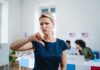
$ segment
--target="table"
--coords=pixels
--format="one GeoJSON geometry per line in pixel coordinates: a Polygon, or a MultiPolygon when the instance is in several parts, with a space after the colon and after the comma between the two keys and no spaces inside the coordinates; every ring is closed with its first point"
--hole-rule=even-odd
{"type": "MultiPolygon", "coordinates": [[[[90,61],[81,60],[81,57],[79,60],[76,55],[67,55],[67,70],[100,70],[100,59],[88,60],[90,61]]],[[[82,56],[82,58],[83,58],[83,57],[82,56]]]]}
{"type": "MultiPolygon", "coordinates": [[[[66,66],[67,64],[67,69],[65,70],[100,70],[100,60],[99,62],[100,59],[96,60],[97,59],[94,60],[86,61],[82,59],[82,61],[80,57],[79,56],[79,60],[76,55],[67,55],[67,63],[66,66]],[[70,57],[70,58],[69,59],[69,57],[70,57]]],[[[20,65],[24,67],[31,68],[31,70],[34,66],[34,61],[35,63],[34,57],[28,56],[24,56],[19,58],[20,60],[19,61],[20,65]]],[[[83,58],[83,57],[82,56],[82,58],[83,58]]]]}

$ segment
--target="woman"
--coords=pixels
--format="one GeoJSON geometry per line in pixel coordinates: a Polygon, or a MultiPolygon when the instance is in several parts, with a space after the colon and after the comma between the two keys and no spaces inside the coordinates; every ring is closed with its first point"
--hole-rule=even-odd
{"type": "Polygon", "coordinates": [[[79,55],[84,55],[84,56],[86,60],[90,60],[95,58],[93,52],[92,54],[92,50],[88,47],[86,47],[86,43],[82,40],[77,40],[75,41],[76,45],[76,54],[79,55]]]}
{"type": "Polygon", "coordinates": [[[37,33],[31,36],[27,37],[24,38],[16,41],[12,43],[10,48],[13,50],[20,51],[32,49],[34,50],[35,58],[35,68],[34,66],[33,70],[58,70],[60,64],[60,66],[61,70],[66,70],[66,51],[67,47],[65,42],[62,40],[54,37],[53,29],[55,24],[54,21],[54,20],[51,14],[49,13],[45,13],[47,14],[42,14],[39,19],[40,24],[40,28],[44,36],[43,36],[39,33],[37,33]]]}

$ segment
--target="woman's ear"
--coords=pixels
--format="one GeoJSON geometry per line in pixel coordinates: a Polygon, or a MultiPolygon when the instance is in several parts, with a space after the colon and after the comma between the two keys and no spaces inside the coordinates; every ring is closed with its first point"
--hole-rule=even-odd
{"type": "Polygon", "coordinates": [[[55,23],[53,22],[54,27],[55,25],[55,23]]]}
{"type": "Polygon", "coordinates": [[[55,23],[53,23],[53,30],[55,26],[55,23]]]}

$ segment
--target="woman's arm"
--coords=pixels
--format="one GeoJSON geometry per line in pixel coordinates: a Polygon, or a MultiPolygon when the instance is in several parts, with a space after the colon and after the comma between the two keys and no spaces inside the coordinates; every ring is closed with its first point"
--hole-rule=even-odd
{"type": "Polygon", "coordinates": [[[31,38],[29,37],[25,37],[23,38],[15,41],[10,45],[10,49],[13,50],[18,51],[22,51],[30,49],[32,49],[33,45],[32,47],[31,38]]]}
{"type": "Polygon", "coordinates": [[[21,39],[14,41],[10,46],[11,51],[12,50],[19,51],[23,51],[28,50],[34,48],[31,42],[32,40],[42,43],[40,34],[38,33],[34,34],[33,36],[25,37],[21,39]]]}
{"type": "Polygon", "coordinates": [[[67,65],[66,61],[67,57],[66,59],[66,50],[64,50],[62,54],[62,59],[61,66],[61,70],[66,70],[66,63],[67,65]]]}

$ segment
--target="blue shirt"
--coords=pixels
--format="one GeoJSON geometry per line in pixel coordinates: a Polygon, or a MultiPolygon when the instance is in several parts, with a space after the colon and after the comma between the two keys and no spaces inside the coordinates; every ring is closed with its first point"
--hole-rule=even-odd
{"type": "Polygon", "coordinates": [[[75,55],[76,53],[76,48],[72,47],[69,49],[67,49],[67,54],[70,55],[75,55]]]}
{"type": "Polygon", "coordinates": [[[56,42],[49,42],[43,41],[45,45],[44,47],[42,44],[41,44],[35,41],[32,41],[32,43],[35,48],[34,55],[35,53],[35,65],[33,70],[58,70],[59,64],[61,63],[62,55],[62,51],[67,49],[66,43],[62,40],[58,39],[56,39],[56,42]]]}

